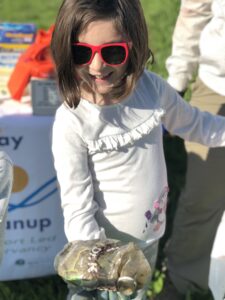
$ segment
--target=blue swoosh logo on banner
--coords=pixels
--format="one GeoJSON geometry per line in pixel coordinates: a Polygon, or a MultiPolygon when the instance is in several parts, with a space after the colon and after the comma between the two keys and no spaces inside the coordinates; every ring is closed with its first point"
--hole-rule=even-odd
{"type": "Polygon", "coordinates": [[[9,212],[15,210],[15,209],[24,208],[30,207],[36,205],[45,200],[58,191],[58,187],[56,186],[51,187],[51,190],[46,194],[40,198],[39,198],[36,200],[32,199],[37,195],[46,190],[49,186],[57,182],[57,181],[56,177],[54,177],[45,183],[21,202],[15,205],[10,203],[8,209],[9,212]]]}

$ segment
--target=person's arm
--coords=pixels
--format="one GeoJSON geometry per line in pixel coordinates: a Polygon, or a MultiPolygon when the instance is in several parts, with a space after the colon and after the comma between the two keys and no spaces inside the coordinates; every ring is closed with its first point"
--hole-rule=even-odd
{"type": "Polygon", "coordinates": [[[88,157],[87,148],[84,142],[80,136],[76,131],[76,126],[65,114],[63,115],[57,114],[53,129],[53,137],[52,148],[55,167],[61,191],[61,199],[64,217],[65,231],[68,241],[99,239],[105,238],[104,230],[99,227],[95,219],[95,214],[98,209],[97,203],[93,199],[94,195],[91,175],[88,164],[88,157]]]}
{"type": "Polygon", "coordinates": [[[163,124],[167,130],[171,133],[180,137],[186,140],[199,143],[209,147],[214,147],[225,146],[225,117],[211,114],[208,112],[201,111],[197,108],[192,106],[180,97],[173,88],[166,83],[163,89],[163,101],[162,106],[165,110],[165,115],[163,118],[163,124]]]}
{"type": "Polygon", "coordinates": [[[166,61],[166,66],[168,73],[168,82],[173,88],[179,92],[182,92],[186,90],[189,82],[192,78],[194,74],[197,70],[199,61],[199,41],[201,33],[206,24],[211,20],[212,14],[211,7],[213,0],[183,0],[181,3],[180,11],[178,16],[173,35],[172,44],[172,52],[166,61]]]}
{"type": "Polygon", "coordinates": [[[167,130],[172,134],[176,135],[186,140],[199,143],[211,147],[216,147],[225,146],[225,117],[217,115],[214,115],[208,112],[201,111],[197,108],[192,106],[183,99],[166,81],[157,75],[149,73],[149,77],[151,81],[149,81],[148,86],[149,87],[154,99],[157,99],[158,108],[163,109],[164,113],[162,120],[162,124],[166,130],[167,130]]]}
{"type": "Polygon", "coordinates": [[[7,211],[8,204],[9,198],[11,192],[13,179],[13,169],[11,160],[8,155],[4,152],[0,150],[0,223],[4,221],[3,220],[7,211]]]}
{"type": "Polygon", "coordinates": [[[12,188],[13,178],[13,167],[12,162],[8,155],[4,152],[0,150],[0,261],[1,263],[4,251],[4,235],[6,222],[7,214],[7,210],[10,196],[12,188]]]}

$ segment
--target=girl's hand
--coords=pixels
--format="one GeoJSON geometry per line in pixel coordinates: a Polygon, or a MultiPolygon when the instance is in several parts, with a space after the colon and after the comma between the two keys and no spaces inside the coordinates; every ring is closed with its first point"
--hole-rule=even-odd
{"type": "Polygon", "coordinates": [[[108,240],[102,241],[98,240],[82,241],[75,241],[67,244],[61,252],[56,256],[55,263],[55,267],[57,272],[65,281],[78,287],[79,289],[81,287],[87,290],[92,290],[96,289],[117,291],[127,296],[132,295],[137,289],[141,289],[146,283],[150,277],[151,273],[151,269],[142,251],[133,243],[124,244],[117,240],[108,240]]]}

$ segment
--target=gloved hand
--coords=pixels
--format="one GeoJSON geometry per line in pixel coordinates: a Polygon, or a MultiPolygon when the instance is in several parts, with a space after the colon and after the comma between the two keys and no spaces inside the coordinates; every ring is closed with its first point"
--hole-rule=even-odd
{"type": "Polygon", "coordinates": [[[151,268],[143,253],[136,244],[132,243],[124,244],[117,240],[108,240],[104,241],[97,240],[83,241],[76,241],[66,244],[63,250],[56,255],[54,265],[57,272],[65,281],[78,287],[81,287],[87,290],[94,290],[94,289],[118,291],[127,296],[132,295],[137,289],[141,289],[147,282],[151,274],[151,268]]]}

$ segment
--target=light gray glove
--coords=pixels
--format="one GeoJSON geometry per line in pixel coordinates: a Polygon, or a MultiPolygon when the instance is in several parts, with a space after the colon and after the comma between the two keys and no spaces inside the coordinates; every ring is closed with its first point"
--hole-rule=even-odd
{"type": "Polygon", "coordinates": [[[61,252],[58,253],[55,259],[54,265],[57,272],[65,281],[78,287],[81,287],[87,290],[91,290],[96,289],[118,291],[127,296],[132,295],[137,289],[141,289],[147,282],[151,274],[151,269],[149,264],[143,253],[136,244],[132,242],[125,244],[117,240],[111,240],[109,239],[105,241],[96,240],[84,241],[76,241],[68,243],[61,252]]]}

